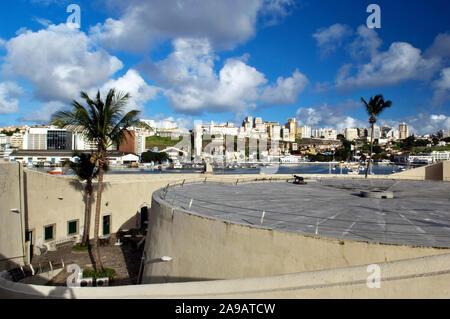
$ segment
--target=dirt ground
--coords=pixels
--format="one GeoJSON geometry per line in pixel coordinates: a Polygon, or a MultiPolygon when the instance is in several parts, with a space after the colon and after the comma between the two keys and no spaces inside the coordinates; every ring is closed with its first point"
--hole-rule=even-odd
{"type": "MultiPolygon", "coordinates": [[[[114,281],[110,282],[110,286],[130,285],[137,284],[138,275],[143,248],[143,244],[139,250],[129,243],[124,243],[120,246],[115,246],[114,243],[100,247],[100,253],[104,267],[111,268],[117,272],[114,281]]],[[[91,260],[88,251],[78,251],[69,246],[60,248],[55,251],[49,251],[42,255],[33,257],[32,262],[35,268],[39,265],[48,265],[49,261],[60,264],[62,259],[66,268],[46,285],[57,286],[66,286],[66,279],[71,273],[67,272],[67,266],[71,264],[77,264],[82,269],[93,269],[91,260]]]]}

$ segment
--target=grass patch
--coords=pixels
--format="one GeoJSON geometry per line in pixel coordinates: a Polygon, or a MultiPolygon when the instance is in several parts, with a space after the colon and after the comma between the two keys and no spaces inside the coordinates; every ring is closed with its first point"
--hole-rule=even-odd
{"type": "Polygon", "coordinates": [[[87,246],[82,246],[79,244],[77,244],[71,248],[76,251],[88,251],[89,247],[87,246]]]}
{"type": "Polygon", "coordinates": [[[83,278],[87,278],[92,277],[94,282],[99,278],[103,278],[108,277],[110,282],[113,281],[116,275],[116,273],[114,269],[107,268],[105,267],[103,271],[104,272],[98,273],[94,270],[91,269],[87,269],[83,270],[83,278]]]}
{"type": "Polygon", "coordinates": [[[170,137],[150,136],[146,138],[146,148],[149,149],[160,146],[165,147],[173,146],[182,141],[182,138],[174,139],[170,137]]]}

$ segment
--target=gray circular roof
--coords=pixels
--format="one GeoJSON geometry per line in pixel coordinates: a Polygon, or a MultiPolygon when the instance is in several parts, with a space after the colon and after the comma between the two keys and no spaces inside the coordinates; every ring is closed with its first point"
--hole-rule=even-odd
{"type": "Polygon", "coordinates": [[[168,203],[200,215],[230,222],[302,234],[333,238],[392,244],[400,244],[417,246],[450,247],[450,183],[427,181],[361,180],[323,179],[319,181],[307,181],[307,185],[299,185],[284,181],[240,183],[196,183],[173,186],[168,189],[165,199],[168,203]],[[362,190],[387,191],[394,193],[394,199],[365,198],[360,195],[362,190]]]}

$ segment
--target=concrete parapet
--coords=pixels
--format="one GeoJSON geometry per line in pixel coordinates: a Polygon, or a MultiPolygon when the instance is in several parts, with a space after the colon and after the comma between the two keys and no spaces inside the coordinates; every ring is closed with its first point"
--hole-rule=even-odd
{"type": "Polygon", "coordinates": [[[112,287],[100,287],[76,288],[29,285],[11,282],[0,272],[0,298],[87,298],[91,299],[114,298],[120,299],[129,298],[255,298],[450,298],[450,254],[433,256],[382,263],[375,266],[379,266],[380,283],[379,288],[369,288],[367,283],[373,273],[367,265],[266,277],[165,284],[152,284],[112,287]]]}

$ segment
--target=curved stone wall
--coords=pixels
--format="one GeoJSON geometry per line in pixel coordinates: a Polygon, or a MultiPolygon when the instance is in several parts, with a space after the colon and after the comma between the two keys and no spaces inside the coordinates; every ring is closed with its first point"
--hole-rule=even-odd
{"type": "Polygon", "coordinates": [[[276,230],[256,228],[201,216],[177,207],[173,207],[159,196],[165,191],[161,190],[153,193],[153,199],[145,250],[146,262],[144,270],[143,283],[154,283],[259,277],[370,264],[447,253],[448,249],[379,244],[347,240],[330,239],[285,232],[276,230]],[[161,262],[161,256],[169,256],[173,258],[170,262],[161,262]]]}

